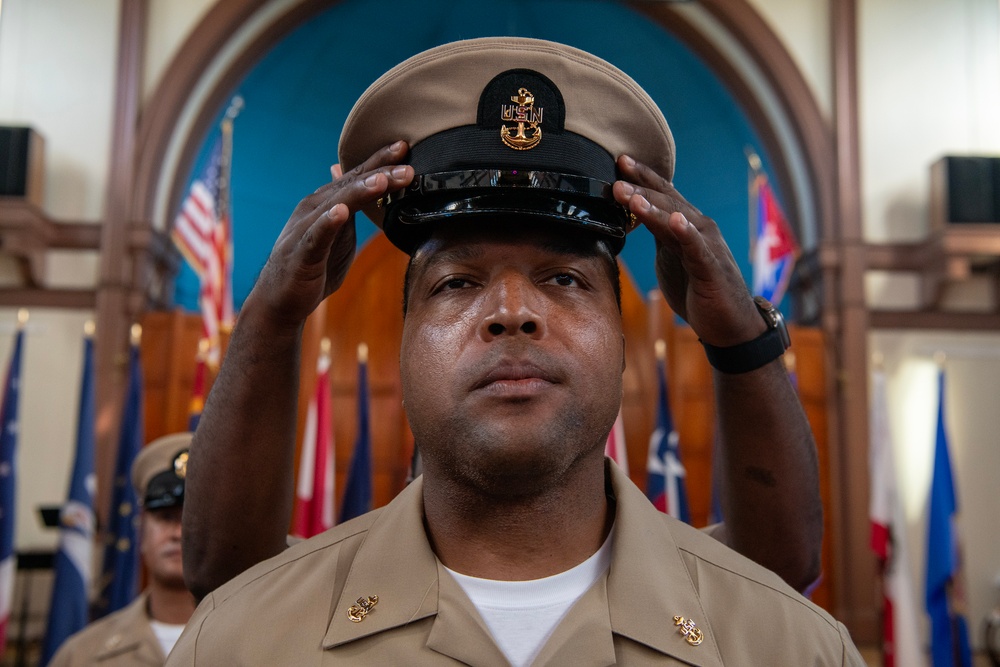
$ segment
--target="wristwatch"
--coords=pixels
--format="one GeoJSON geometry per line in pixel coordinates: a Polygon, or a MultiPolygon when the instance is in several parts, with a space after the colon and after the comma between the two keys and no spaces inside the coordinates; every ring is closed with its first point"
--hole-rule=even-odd
{"type": "Polygon", "coordinates": [[[718,347],[702,342],[708,360],[715,369],[728,374],[740,374],[755,370],[780,357],[792,343],[782,314],[772,303],[762,296],[757,296],[752,300],[767,325],[767,330],[755,339],[734,346],[718,347]]]}

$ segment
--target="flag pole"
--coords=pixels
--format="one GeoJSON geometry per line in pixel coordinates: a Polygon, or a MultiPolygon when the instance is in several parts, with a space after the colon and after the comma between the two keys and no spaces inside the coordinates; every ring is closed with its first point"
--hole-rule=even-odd
{"type": "Polygon", "coordinates": [[[744,145],[744,152],[748,165],[748,228],[750,261],[753,262],[756,243],[757,231],[754,227],[756,216],[758,185],[759,179],[762,174],[762,162],[759,156],[750,145],[744,145]]]}
{"type": "MultiPolygon", "coordinates": [[[[232,319],[231,273],[232,269],[232,238],[230,209],[231,199],[231,171],[234,121],[244,107],[244,99],[239,94],[232,98],[220,124],[222,138],[217,209],[219,222],[224,224],[225,229],[221,230],[222,234],[221,262],[219,268],[224,274],[220,282],[223,286],[222,309],[219,325],[220,331],[231,332],[233,324],[232,319]]],[[[215,231],[217,244],[220,229],[215,231]]]]}
{"type": "Polygon", "coordinates": [[[240,95],[236,95],[231,101],[220,124],[220,128],[222,135],[222,150],[220,160],[219,206],[218,211],[228,210],[230,202],[230,180],[234,121],[244,107],[244,100],[240,95]]]}

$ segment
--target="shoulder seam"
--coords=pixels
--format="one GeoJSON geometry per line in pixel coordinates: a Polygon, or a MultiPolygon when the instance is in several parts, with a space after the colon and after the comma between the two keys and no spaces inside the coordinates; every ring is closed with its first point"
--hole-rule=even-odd
{"type": "Polygon", "coordinates": [[[689,554],[700,561],[726,571],[734,575],[768,589],[780,595],[821,619],[840,635],[839,624],[828,612],[820,613],[817,610],[822,608],[816,607],[805,598],[798,594],[792,595],[761,580],[721,564],[707,557],[703,554],[695,552],[678,544],[678,550],[689,554]]]}

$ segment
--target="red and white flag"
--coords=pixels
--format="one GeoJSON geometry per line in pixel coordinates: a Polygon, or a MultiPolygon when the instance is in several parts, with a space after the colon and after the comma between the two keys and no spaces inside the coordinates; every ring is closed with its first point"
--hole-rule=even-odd
{"type": "Polygon", "coordinates": [[[871,545],[881,568],[883,603],[883,666],[888,667],[917,667],[928,664],[921,647],[918,620],[917,598],[914,591],[906,545],[903,514],[897,487],[892,438],[889,423],[885,372],[877,368],[872,375],[872,405],[870,419],[870,499],[871,545]]]}
{"type": "Polygon", "coordinates": [[[607,438],[605,450],[605,455],[613,460],[628,475],[628,460],[625,439],[625,435],[622,417],[620,410],[612,429],[607,438]]]}
{"type": "Polygon", "coordinates": [[[329,340],[324,338],[318,363],[316,389],[310,401],[304,430],[296,495],[295,522],[294,535],[307,539],[334,526],[334,440],[331,405],[329,340]]]}

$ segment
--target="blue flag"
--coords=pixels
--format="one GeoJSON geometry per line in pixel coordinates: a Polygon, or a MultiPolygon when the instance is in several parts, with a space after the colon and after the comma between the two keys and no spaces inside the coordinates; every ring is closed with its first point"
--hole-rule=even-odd
{"type": "Polygon", "coordinates": [[[130,350],[129,367],[129,380],[122,420],[109,519],[109,533],[105,547],[102,575],[102,591],[96,615],[102,616],[127,606],[137,595],[139,556],[137,528],[138,516],[137,498],[131,483],[130,472],[134,460],[142,446],[143,426],[142,375],[138,343],[133,343],[130,350]]]}
{"type": "Polygon", "coordinates": [[[721,444],[717,425],[713,443],[712,473],[711,482],[711,505],[709,515],[709,524],[716,524],[724,522],[724,516],[722,508],[720,490],[721,482],[720,478],[722,473],[719,467],[721,459],[721,444]]]}
{"type": "Polygon", "coordinates": [[[93,339],[88,335],[84,342],[84,356],[79,408],[75,459],[67,499],[60,513],[60,540],[54,563],[54,581],[46,633],[42,650],[41,665],[47,665],[65,639],[87,626],[89,613],[88,595],[91,579],[91,558],[95,520],[93,508],[93,497],[95,486],[94,462],[96,417],[93,360],[93,339]]]}
{"type": "Polygon", "coordinates": [[[16,559],[14,548],[16,485],[16,457],[18,426],[18,409],[20,386],[23,339],[23,328],[19,327],[15,336],[13,349],[8,368],[0,413],[0,656],[4,650],[13,594],[16,559]]]}
{"type": "Polygon", "coordinates": [[[930,620],[931,654],[933,667],[968,667],[972,664],[967,624],[963,615],[964,603],[960,547],[955,523],[958,506],[951,466],[944,418],[945,394],[944,370],[939,372],[939,399],[933,473],[930,492],[928,527],[928,545],[926,569],[926,607],[930,620]]]}
{"type": "Polygon", "coordinates": [[[680,461],[679,438],[670,413],[666,380],[665,359],[659,357],[657,365],[659,395],[657,409],[657,425],[650,439],[647,463],[647,496],[657,509],[687,523],[691,522],[685,482],[686,471],[680,461]]]}
{"type": "Polygon", "coordinates": [[[369,393],[367,375],[367,356],[364,352],[359,358],[357,398],[358,402],[358,429],[339,519],[341,523],[370,511],[372,507],[372,472],[369,418],[369,393]]]}

